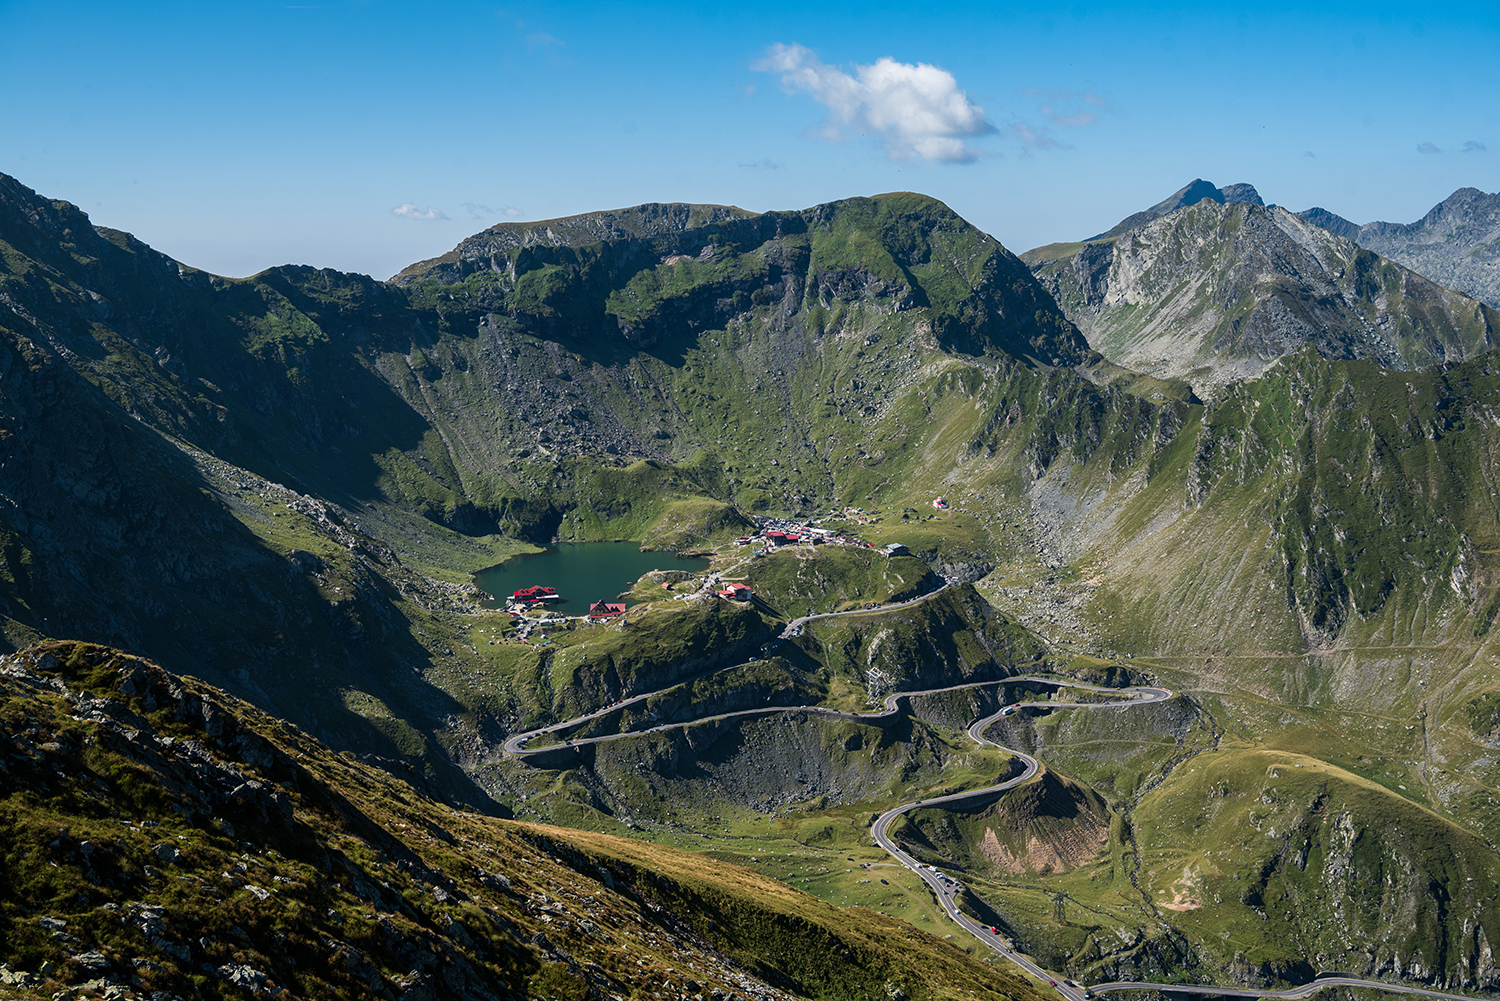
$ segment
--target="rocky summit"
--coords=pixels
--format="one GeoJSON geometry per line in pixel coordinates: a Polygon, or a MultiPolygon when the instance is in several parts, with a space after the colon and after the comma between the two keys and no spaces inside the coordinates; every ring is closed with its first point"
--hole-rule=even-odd
{"type": "Polygon", "coordinates": [[[1492,472],[1500,452],[1500,371],[1493,309],[1238,186],[1197,182],[1096,239],[1016,255],[933,198],[900,192],[766,214],[713,205],[659,204],[491,228],[387,281],[298,265],[233,280],[205,273],[0,176],[0,806],[0,996],[505,998],[1032,998],[1145,983],[1271,992],[1337,969],[1353,989],[1495,990],[1500,822],[1500,509],[1492,472]],[[543,602],[479,591],[475,572],[556,544],[608,540],[705,559],[543,602]]]}
{"type": "Polygon", "coordinates": [[[1391,369],[1404,370],[1461,360],[1493,349],[1500,313],[1281,208],[1204,198],[1057,257],[1035,251],[1028,255],[1038,276],[1097,351],[1121,366],[1161,377],[1187,379],[1200,391],[1253,378],[1287,355],[1311,344],[1324,358],[1369,359],[1391,369]]]}
{"type": "Polygon", "coordinates": [[[1323,208],[1312,208],[1298,214],[1312,223],[1404,265],[1445,286],[1460,291],[1493,307],[1500,307],[1500,193],[1489,194],[1469,186],[1455,191],[1419,220],[1409,224],[1378,222],[1358,225],[1323,208]]]}

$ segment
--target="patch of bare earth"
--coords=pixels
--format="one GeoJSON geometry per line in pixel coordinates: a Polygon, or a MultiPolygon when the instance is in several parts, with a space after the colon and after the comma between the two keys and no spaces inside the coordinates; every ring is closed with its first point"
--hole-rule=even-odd
{"type": "Polygon", "coordinates": [[[1107,844],[1109,833],[1107,824],[1090,814],[1082,814],[1067,829],[1043,838],[1034,835],[1027,839],[1024,854],[1018,855],[998,839],[993,829],[987,828],[977,847],[984,856],[1002,870],[1012,874],[1062,872],[1080,865],[1098,855],[1107,844]]]}
{"type": "MultiPolygon", "coordinates": [[[[1164,909],[1180,912],[1201,908],[1202,902],[1195,896],[1196,886],[1196,875],[1190,866],[1184,868],[1182,877],[1171,886],[1172,898],[1170,902],[1158,900],[1156,905],[1164,909]]],[[[1167,890],[1158,891],[1158,895],[1165,896],[1167,890]]]]}

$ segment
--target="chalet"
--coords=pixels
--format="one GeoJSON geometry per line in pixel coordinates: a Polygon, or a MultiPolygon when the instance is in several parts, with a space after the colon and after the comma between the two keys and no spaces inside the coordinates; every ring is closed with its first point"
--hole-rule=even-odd
{"type": "Polygon", "coordinates": [[[798,541],[797,536],[793,533],[776,530],[768,530],[764,534],[768,541],[777,546],[792,544],[798,541]]]}
{"type": "Polygon", "coordinates": [[[730,600],[741,601],[750,601],[752,597],[752,593],[749,587],[739,583],[731,583],[717,593],[722,597],[730,600]]]}
{"type": "Polygon", "coordinates": [[[537,585],[514,591],[511,599],[521,602],[546,602],[562,600],[555,588],[537,585]]]}
{"type": "Polygon", "coordinates": [[[588,617],[593,620],[604,620],[623,615],[627,607],[622,603],[617,603],[598,601],[590,605],[588,617]]]}
{"type": "Polygon", "coordinates": [[[905,555],[909,554],[909,548],[904,544],[892,542],[884,547],[884,552],[889,556],[905,555]]]}

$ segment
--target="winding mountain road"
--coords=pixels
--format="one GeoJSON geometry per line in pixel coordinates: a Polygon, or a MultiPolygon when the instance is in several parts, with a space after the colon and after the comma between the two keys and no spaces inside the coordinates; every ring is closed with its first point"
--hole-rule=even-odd
{"type": "MultiPolygon", "coordinates": [[[[925,882],[949,918],[983,945],[1039,981],[1045,982],[1068,1001],[1083,1001],[1095,995],[1130,990],[1153,990],[1171,993],[1253,998],[1274,998],[1298,1001],[1329,987],[1354,987],[1454,1001],[1474,1001],[1474,995],[1459,995],[1404,985],[1337,975],[1320,976],[1307,984],[1280,991],[1229,986],[1135,982],[1108,982],[1085,987],[1046,970],[1008,946],[996,932],[963,914],[955,903],[962,886],[931,866],[923,865],[899,847],[889,835],[889,827],[899,817],[917,808],[951,805],[1000,794],[1036,777],[1042,766],[1033,756],[987,739],[983,733],[1000,718],[1027,709],[1119,710],[1169,700],[1174,693],[1161,687],[1108,688],[1048,675],[1020,675],[1006,678],[887,695],[880,710],[854,713],[817,706],[773,706],[715,714],[689,720],[533,748],[525,746],[536,737],[565,731],[663,693],[695,678],[683,679],[659,691],[640,694],[571,720],[514,735],[503,743],[503,751],[523,759],[531,755],[659,733],[713,721],[802,711],[835,719],[870,720],[895,715],[901,699],[1017,682],[1035,682],[1130,697],[1106,702],[1054,702],[1012,703],[970,725],[968,735],[978,743],[1003,749],[1025,763],[1021,773],[995,785],[899,805],[881,814],[872,826],[872,836],[880,847],[925,882]]],[[[791,621],[778,638],[796,637],[808,621],[844,616],[876,614],[914,605],[940,592],[943,587],[912,600],[873,608],[810,615],[791,621]]],[[[734,665],[698,676],[702,677],[743,666],[734,665]]]]}
{"type": "MultiPolygon", "coordinates": [[[[1154,692],[1164,694],[1117,703],[1034,703],[1037,707],[1060,708],[1097,708],[1133,705],[1145,701],[1160,701],[1171,696],[1165,689],[1112,689],[1047,675],[1015,675],[1007,678],[965,683],[938,688],[894,693],[885,696],[882,709],[864,712],[854,712],[810,705],[781,705],[726,712],[593,737],[565,740],[560,744],[549,744],[535,748],[526,746],[536,737],[559,733],[608,715],[631,705],[664,693],[692,679],[686,679],[658,691],[638,695],[564,722],[514,735],[501,745],[505,752],[522,758],[556,751],[562,747],[582,747],[679,729],[714,721],[798,712],[814,714],[828,718],[865,721],[892,716],[899,711],[898,704],[901,699],[996,685],[1028,681],[1111,693],[1154,692]]],[[[1009,783],[1000,786],[958,794],[944,799],[965,798],[1011,787],[1009,783]]],[[[1032,762],[1032,770],[1026,777],[1035,772],[1035,761],[1024,755],[1018,755],[1032,762]]],[[[745,665],[736,665],[710,673],[720,673],[745,665]]],[[[987,724],[999,715],[980,722],[987,724]]]]}
{"type": "Polygon", "coordinates": [[[961,912],[956,901],[960,885],[933,867],[924,865],[902,850],[889,835],[890,825],[899,817],[918,808],[950,805],[996,795],[1030,780],[1041,770],[1040,762],[1032,756],[989,740],[982,735],[990,725],[1028,705],[1048,709],[1119,709],[1170,699],[1173,693],[1166,689],[1154,687],[1109,689],[1068,680],[1038,676],[1028,676],[1014,680],[1040,681],[1115,694],[1135,694],[1131,698],[1119,701],[1096,703],[1022,703],[1009,705],[971,725],[968,730],[969,736],[980,744],[1002,748],[1025,763],[1021,773],[999,784],[955,794],[907,803],[882,813],[872,827],[872,836],[880,847],[923,880],[933,892],[948,917],[969,932],[984,945],[1037,979],[1046,981],[1071,1001],[1082,1001],[1089,994],[1085,989],[1073,987],[1005,944],[991,928],[976,921],[961,912]]]}
{"type": "Polygon", "coordinates": [[[1404,985],[1339,976],[1321,976],[1307,984],[1281,991],[1223,987],[1210,985],[1174,985],[1133,982],[1113,982],[1095,985],[1088,989],[1095,994],[1129,990],[1154,990],[1173,993],[1255,998],[1304,999],[1316,992],[1331,987],[1353,987],[1375,989],[1387,992],[1461,1001],[1475,1001],[1475,995],[1460,995],[1435,991],[1404,985]]]}
{"type": "Polygon", "coordinates": [[[915,605],[925,601],[946,590],[950,585],[945,583],[934,590],[905,601],[868,608],[811,614],[791,620],[779,635],[777,639],[784,640],[800,635],[806,623],[816,620],[849,616],[880,614],[915,605]]]}

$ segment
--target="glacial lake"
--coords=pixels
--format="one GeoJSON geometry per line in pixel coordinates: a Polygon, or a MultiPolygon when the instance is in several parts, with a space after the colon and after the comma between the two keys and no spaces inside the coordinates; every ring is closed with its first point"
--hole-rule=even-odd
{"type": "Polygon", "coordinates": [[[614,600],[641,576],[650,570],[667,569],[693,572],[707,569],[710,560],[698,557],[680,558],[670,552],[640,551],[638,544],[631,542],[558,543],[539,553],[519,555],[475,575],[475,584],[499,603],[519,589],[535,585],[555,587],[564,600],[546,606],[573,615],[586,613],[590,604],[602,600],[614,600]]]}

